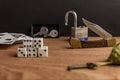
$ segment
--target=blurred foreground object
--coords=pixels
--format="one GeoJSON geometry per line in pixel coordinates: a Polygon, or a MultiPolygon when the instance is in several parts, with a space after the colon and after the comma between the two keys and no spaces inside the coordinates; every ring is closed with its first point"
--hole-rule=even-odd
{"type": "Polygon", "coordinates": [[[110,64],[115,65],[120,65],[120,43],[119,43],[115,45],[112,50],[110,55],[106,61],[104,62],[100,62],[96,63],[97,66],[110,65],[110,64]]]}
{"type": "Polygon", "coordinates": [[[106,61],[93,63],[81,64],[72,66],[68,66],[67,69],[69,71],[76,69],[82,69],[86,68],[91,69],[96,69],[101,66],[110,65],[119,65],[120,67],[120,43],[119,43],[115,45],[112,50],[110,55],[106,61]]]}

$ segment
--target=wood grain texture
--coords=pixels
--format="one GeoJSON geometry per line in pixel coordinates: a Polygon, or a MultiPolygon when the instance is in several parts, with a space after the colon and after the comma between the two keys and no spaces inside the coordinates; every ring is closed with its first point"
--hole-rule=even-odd
{"type": "MultiPolygon", "coordinates": [[[[49,46],[49,57],[47,58],[20,58],[16,57],[17,52],[16,52],[18,47],[22,45],[20,44],[15,44],[10,46],[6,46],[0,45],[0,80],[120,80],[120,75],[119,77],[120,71],[120,66],[106,66],[100,67],[96,70],[82,69],[77,70],[69,71],[66,70],[68,65],[84,64],[88,62],[95,62],[102,61],[106,60],[110,53],[112,49],[112,47],[99,48],[95,48],[77,49],[71,49],[69,44],[68,41],[68,37],[62,37],[58,39],[44,39],[44,42],[46,46],[49,46]]],[[[116,37],[117,42],[119,42],[120,41],[120,37],[116,37]]],[[[90,37],[90,39],[100,39],[95,37],[94,37],[90,37]]]]}

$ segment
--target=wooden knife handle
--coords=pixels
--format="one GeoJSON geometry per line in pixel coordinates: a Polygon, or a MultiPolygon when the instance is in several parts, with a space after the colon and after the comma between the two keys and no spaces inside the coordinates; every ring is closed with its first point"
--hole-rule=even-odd
{"type": "Polygon", "coordinates": [[[100,47],[107,47],[107,40],[95,40],[91,41],[80,41],[81,43],[82,48],[94,48],[97,47],[95,48],[100,47]]]}

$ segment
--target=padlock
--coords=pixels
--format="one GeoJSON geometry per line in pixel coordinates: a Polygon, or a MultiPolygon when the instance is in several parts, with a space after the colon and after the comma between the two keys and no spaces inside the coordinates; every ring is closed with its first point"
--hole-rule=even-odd
{"type": "Polygon", "coordinates": [[[74,27],[71,28],[71,36],[77,39],[82,40],[88,40],[88,27],[82,26],[84,27],[79,26],[81,27],[77,27],[77,15],[75,11],[68,11],[65,16],[65,25],[68,25],[68,17],[70,13],[74,15],[74,27]]]}
{"type": "Polygon", "coordinates": [[[81,27],[72,27],[71,30],[71,36],[77,39],[82,40],[88,40],[88,27],[82,26],[84,27],[79,26],[81,27]]]}

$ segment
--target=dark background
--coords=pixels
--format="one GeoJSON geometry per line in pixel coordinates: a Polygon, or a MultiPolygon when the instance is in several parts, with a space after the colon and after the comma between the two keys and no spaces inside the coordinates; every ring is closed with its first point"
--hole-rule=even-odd
{"type": "MultiPolygon", "coordinates": [[[[78,26],[83,25],[81,18],[83,17],[101,26],[110,33],[115,36],[119,36],[120,34],[119,29],[120,31],[120,0],[0,0],[0,32],[9,32],[24,33],[30,35],[31,24],[59,24],[60,26],[60,35],[68,35],[70,34],[70,30],[73,25],[73,17],[71,14],[69,17],[69,26],[65,26],[64,23],[64,19],[65,13],[69,10],[75,10],[78,16],[78,26]]],[[[95,36],[96,34],[91,31],[89,33],[90,36],[95,36]]]]}

